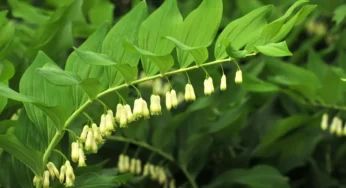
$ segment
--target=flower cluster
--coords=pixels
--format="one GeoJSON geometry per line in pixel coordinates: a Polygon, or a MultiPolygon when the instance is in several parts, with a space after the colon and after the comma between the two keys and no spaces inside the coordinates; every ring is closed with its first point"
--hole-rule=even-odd
{"type": "Polygon", "coordinates": [[[346,123],[343,128],[342,121],[339,117],[333,117],[332,121],[329,127],[328,119],[329,119],[328,114],[323,114],[321,122],[321,129],[323,130],[327,130],[329,128],[329,132],[332,134],[336,134],[337,136],[341,136],[345,135],[346,137],[346,123]]]}
{"type": "MultiPolygon", "coordinates": [[[[47,166],[47,170],[44,171],[43,178],[43,182],[42,182],[43,188],[49,188],[50,186],[50,180],[54,181],[56,177],[58,179],[61,184],[65,184],[66,187],[70,187],[74,185],[75,177],[75,175],[72,167],[69,161],[67,160],[64,165],[61,166],[60,171],[60,172],[52,162],[47,163],[46,168],[47,166]]],[[[41,181],[36,175],[33,180],[33,184],[35,185],[41,181]]]]}
{"type": "Polygon", "coordinates": [[[143,176],[148,176],[152,179],[150,180],[157,181],[159,184],[164,185],[169,185],[170,188],[175,188],[175,182],[172,178],[170,181],[166,173],[164,168],[162,166],[154,165],[150,163],[146,163],[144,166],[143,172],[143,176]]]}
{"type": "Polygon", "coordinates": [[[129,172],[135,174],[140,175],[142,170],[141,160],[139,159],[134,158],[130,159],[129,156],[122,154],[120,156],[119,154],[118,165],[118,169],[120,173],[124,173],[129,172]]]}

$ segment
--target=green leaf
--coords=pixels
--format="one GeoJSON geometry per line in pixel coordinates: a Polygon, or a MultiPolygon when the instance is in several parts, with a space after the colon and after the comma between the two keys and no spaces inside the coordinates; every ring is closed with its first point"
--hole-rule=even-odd
{"type": "Polygon", "coordinates": [[[294,115],[296,116],[289,117],[285,119],[283,119],[277,122],[276,125],[272,126],[262,138],[260,143],[255,150],[255,155],[261,155],[261,153],[265,152],[268,146],[269,146],[285,135],[289,133],[291,131],[298,128],[299,126],[303,126],[304,125],[311,119],[309,116],[303,115],[294,115]]]}
{"type": "Polygon", "coordinates": [[[52,63],[47,63],[41,68],[36,69],[38,73],[42,75],[44,77],[51,83],[58,86],[71,86],[78,85],[86,92],[90,99],[95,99],[97,95],[100,91],[101,90],[101,86],[98,80],[97,79],[89,78],[83,80],[77,75],[73,73],[64,71],[57,66],[52,63]]]}
{"type": "Polygon", "coordinates": [[[295,24],[303,19],[313,11],[317,6],[315,5],[306,5],[301,9],[300,9],[298,13],[297,13],[288,21],[284,24],[275,36],[270,40],[273,42],[278,42],[284,39],[287,35],[292,29],[295,24]]]}
{"type": "Polygon", "coordinates": [[[27,3],[16,0],[9,0],[8,2],[11,7],[11,11],[13,16],[16,18],[20,18],[31,24],[37,24],[39,25],[45,23],[48,19],[48,18],[44,13],[46,14],[48,12],[41,9],[35,7],[27,3]]]}
{"type": "Polygon", "coordinates": [[[226,51],[228,55],[232,58],[236,59],[240,58],[244,58],[248,53],[248,51],[246,50],[238,50],[232,46],[232,44],[227,40],[229,39],[225,39],[223,42],[223,44],[226,48],[226,51]]]}
{"type": "Polygon", "coordinates": [[[14,76],[15,70],[13,64],[8,61],[4,59],[0,61],[0,82],[6,81],[10,79],[14,76]]]}
{"type": "Polygon", "coordinates": [[[9,88],[8,87],[7,85],[0,83],[0,95],[9,98],[13,100],[20,101],[24,103],[30,103],[30,104],[35,106],[41,110],[48,116],[49,116],[54,123],[55,127],[59,130],[61,129],[65,121],[66,117],[63,112],[65,112],[58,106],[50,106],[35,99],[29,96],[23,95],[9,88]]]}
{"type": "Polygon", "coordinates": [[[0,28],[0,34],[1,32],[0,39],[0,47],[3,47],[3,45],[7,45],[7,43],[8,43],[14,38],[15,34],[15,30],[14,23],[11,21],[9,22],[5,25],[0,28]]]}
{"type": "Polygon", "coordinates": [[[111,66],[120,72],[120,73],[123,77],[127,83],[129,83],[136,79],[137,75],[137,67],[133,67],[129,64],[123,64],[115,62],[109,57],[106,55],[93,52],[89,51],[85,51],[75,48],[75,51],[82,60],[86,63],[92,65],[107,66],[111,66]]]}
{"type": "MultiPolygon", "coordinates": [[[[177,39],[183,44],[190,47],[194,48],[207,47],[212,43],[217,32],[219,28],[221,21],[223,9],[222,0],[204,0],[199,6],[186,17],[182,26],[181,34],[177,39]]],[[[186,51],[182,49],[177,49],[177,53],[178,61],[181,67],[186,67],[190,65],[193,61],[193,57],[190,55],[190,51],[186,51]]]]}
{"type": "Polygon", "coordinates": [[[346,17],[346,4],[342,4],[344,5],[340,5],[337,9],[336,8],[334,12],[333,21],[337,22],[336,23],[336,25],[340,25],[340,24],[346,17]]]}
{"type": "Polygon", "coordinates": [[[13,135],[11,134],[7,134],[5,135],[0,135],[0,148],[2,148],[6,151],[8,152],[26,165],[37,175],[41,175],[41,174],[43,167],[41,162],[42,158],[42,154],[35,150],[29,149],[13,135]]]}
{"type": "Polygon", "coordinates": [[[0,11],[0,27],[4,24],[7,19],[6,16],[8,14],[8,10],[3,10],[5,11],[0,11]]]}
{"type": "Polygon", "coordinates": [[[242,87],[248,91],[255,92],[276,92],[280,90],[281,89],[277,86],[268,82],[267,82],[255,77],[255,76],[248,74],[244,74],[243,72],[243,80],[242,87]]]}
{"type": "Polygon", "coordinates": [[[136,51],[142,55],[142,56],[150,59],[152,64],[153,62],[155,65],[162,74],[166,73],[174,64],[174,60],[172,56],[170,54],[162,55],[158,55],[140,48],[126,41],[124,41],[124,46],[129,50],[136,51]]]}
{"type": "Polygon", "coordinates": [[[98,0],[95,5],[89,10],[88,15],[89,19],[92,24],[101,25],[106,21],[109,21],[109,23],[113,23],[113,13],[115,6],[115,5],[108,0],[98,0]]]}
{"type": "Polygon", "coordinates": [[[66,86],[77,85],[81,83],[81,78],[77,75],[76,74],[64,71],[61,69],[56,65],[52,63],[47,63],[41,68],[36,69],[37,72],[43,76],[51,83],[55,85],[62,86],[66,86]]]}
{"type": "Polygon", "coordinates": [[[13,120],[2,120],[4,121],[0,121],[0,134],[6,134],[7,131],[11,128],[15,127],[17,125],[17,121],[13,120]]]}
{"type": "Polygon", "coordinates": [[[267,188],[272,187],[289,188],[288,179],[280,174],[280,172],[274,168],[266,165],[258,165],[253,168],[248,170],[242,169],[233,169],[225,172],[220,175],[208,186],[205,188],[227,187],[234,186],[234,184],[238,184],[245,185],[252,188],[267,188]]]}
{"type": "Polygon", "coordinates": [[[133,44],[137,44],[139,27],[142,22],[147,16],[147,10],[146,1],[141,1],[143,2],[138,3],[135,7],[120,20],[116,23],[107,35],[103,42],[102,49],[102,54],[105,54],[112,58],[116,62],[121,64],[125,63],[133,66],[137,66],[139,59],[139,54],[126,51],[123,45],[123,41],[126,40],[133,44]]]}
{"type": "MultiPolygon", "coordinates": [[[[273,7],[274,6],[264,6],[254,10],[242,17],[233,21],[229,24],[226,27],[221,33],[216,41],[214,53],[216,59],[222,59],[227,57],[226,48],[222,43],[226,38],[230,42],[235,49],[239,49],[243,47],[250,42],[254,40],[259,36],[261,31],[267,22],[267,18],[273,7]]],[[[247,45],[246,50],[253,46],[249,44],[249,48],[247,45]]]]}
{"type": "MultiPolygon", "coordinates": [[[[179,11],[178,6],[176,0],[166,0],[163,4],[150,15],[141,25],[139,31],[138,46],[142,49],[153,53],[159,55],[166,55],[171,53],[174,48],[173,44],[162,37],[166,36],[170,36],[177,37],[178,34],[183,23],[183,19],[179,11]]],[[[149,76],[156,74],[159,69],[156,65],[155,61],[150,58],[146,56],[142,56],[141,59],[144,71],[148,77],[149,76]]]]}
{"type": "Polygon", "coordinates": [[[270,56],[276,57],[291,56],[293,55],[290,51],[287,46],[286,41],[282,41],[284,42],[276,43],[271,43],[261,46],[255,46],[255,47],[257,50],[265,55],[270,56]]]}
{"type": "Polygon", "coordinates": [[[200,65],[204,63],[208,58],[208,51],[206,47],[191,47],[184,44],[178,40],[172,37],[168,36],[164,37],[166,38],[174,43],[178,48],[179,49],[187,52],[192,56],[195,61],[197,65],[200,65]]]}
{"type": "Polygon", "coordinates": [[[133,174],[129,173],[117,176],[112,174],[108,175],[107,172],[103,173],[104,169],[103,171],[101,171],[90,173],[86,173],[82,175],[77,179],[76,179],[74,187],[79,188],[109,188],[118,187],[122,184],[124,184],[130,180],[133,176],[133,174]]]}
{"type": "Polygon", "coordinates": [[[37,106],[37,103],[24,103],[25,109],[31,121],[41,130],[47,134],[44,135],[48,136],[48,139],[54,136],[56,130],[51,127],[56,127],[60,130],[64,124],[67,117],[71,114],[73,109],[72,104],[73,106],[71,95],[71,89],[67,87],[60,87],[52,84],[41,75],[36,72],[36,68],[40,68],[48,62],[53,62],[50,58],[40,51],[31,65],[27,68],[20,81],[19,88],[20,93],[31,98],[43,103],[49,107],[42,108],[42,105],[37,106]],[[48,113],[50,119],[44,114],[48,113]]]}
{"type": "MultiPolygon", "coordinates": [[[[104,67],[95,65],[86,64],[79,56],[76,52],[72,52],[68,58],[66,63],[65,70],[68,71],[73,72],[78,75],[81,79],[86,80],[89,78],[97,79],[102,85],[100,90],[106,89],[109,85],[112,85],[115,80],[107,80],[105,73],[104,67]]],[[[78,48],[82,50],[91,51],[97,53],[101,53],[102,43],[110,28],[109,24],[107,22],[101,26],[90,36],[89,35],[88,39],[78,48]]],[[[74,103],[76,109],[81,105],[88,100],[88,97],[82,88],[78,86],[73,86],[72,90],[73,90],[72,94],[74,103]]],[[[121,83],[124,80],[120,80],[117,84],[121,83]]],[[[97,91],[96,87],[94,91],[97,91]]]]}

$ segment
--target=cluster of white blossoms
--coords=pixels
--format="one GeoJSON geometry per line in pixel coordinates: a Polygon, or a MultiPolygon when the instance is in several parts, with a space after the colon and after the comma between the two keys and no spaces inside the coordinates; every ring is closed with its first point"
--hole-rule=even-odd
{"type": "Polygon", "coordinates": [[[118,169],[120,173],[126,173],[128,172],[139,175],[141,174],[142,170],[141,160],[139,159],[134,158],[130,159],[130,157],[126,155],[122,154],[120,154],[118,160],[118,169]]]}
{"type": "Polygon", "coordinates": [[[338,136],[346,136],[346,122],[344,126],[342,120],[338,117],[337,116],[333,117],[332,121],[329,127],[328,119],[329,119],[328,114],[323,114],[321,122],[321,129],[323,130],[327,130],[329,128],[329,132],[332,134],[336,134],[338,136]]]}
{"type": "Polygon", "coordinates": [[[72,187],[74,184],[75,179],[75,175],[72,167],[69,161],[66,161],[64,165],[61,166],[60,171],[60,172],[52,162],[50,162],[46,165],[47,169],[46,171],[45,169],[43,176],[43,180],[39,179],[36,175],[33,180],[33,184],[35,185],[40,182],[38,181],[43,181],[42,183],[42,187],[45,188],[49,188],[50,186],[50,182],[55,180],[55,178],[57,178],[61,184],[65,184],[66,187],[72,187]]]}
{"type": "Polygon", "coordinates": [[[152,181],[157,181],[159,184],[164,185],[165,185],[165,187],[175,188],[175,182],[173,179],[171,180],[170,181],[163,167],[162,166],[154,165],[150,163],[146,163],[144,166],[143,172],[143,176],[147,176],[151,178],[152,181]]]}

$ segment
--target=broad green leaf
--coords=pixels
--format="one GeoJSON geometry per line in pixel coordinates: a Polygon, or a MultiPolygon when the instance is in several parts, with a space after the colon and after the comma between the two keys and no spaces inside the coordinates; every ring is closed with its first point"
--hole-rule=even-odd
{"type": "MultiPolygon", "coordinates": [[[[198,47],[198,48],[203,47],[208,47],[212,43],[217,32],[219,28],[221,21],[223,9],[222,0],[203,0],[199,7],[190,13],[186,18],[183,23],[181,33],[179,37],[177,38],[181,43],[185,45],[193,48],[198,47]]],[[[177,49],[177,53],[178,61],[181,67],[186,67],[190,65],[193,61],[193,57],[191,56],[189,51],[186,51],[181,49],[177,49]]]]}
{"type": "Polygon", "coordinates": [[[36,71],[44,77],[51,83],[55,85],[62,86],[66,86],[77,85],[81,83],[82,82],[81,78],[77,75],[76,74],[64,71],[61,69],[56,65],[52,63],[47,63],[41,68],[36,69],[36,71]]]}
{"type": "Polygon", "coordinates": [[[71,86],[78,85],[86,92],[90,99],[95,99],[97,95],[100,91],[101,90],[101,86],[98,80],[97,79],[89,78],[82,80],[77,74],[69,72],[64,71],[57,66],[52,63],[46,63],[42,68],[38,68],[37,71],[40,74],[44,77],[51,83],[58,86],[71,86]]]}
{"type": "Polygon", "coordinates": [[[242,87],[248,91],[255,92],[276,92],[280,90],[281,89],[277,86],[268,82],[262,80],[252,75],[243,73],[243,80],[242,87]]]}
{"type": "Polygon", "coordinates": [[[109,174],[105,174],[108,172],[103,172],[104,170],[103,171],[99,171],[90,173],[86,173],[82,175],[77,179],[76,179],[74,187],[79,188],[109,188],[118,187],[132,179],[133,175],[134,174],[129,173],[121,175],[109,174]]]}
{"type": "Polygon", "coordinates": [[[8,2],[11,7],[11,11],[13,16],[16,18],[20,18],[31,24],[35,24],[40,25],[44,23],[48,20],[48,18],[47,13],[49,12],[42,9],[37,8],[34,6],[30,4],[26,3],[22,1],[16,0],[9,0],[8,2]]]}
{"type": "Polygon", "coordinates": [[[3,48],[3,45],[6,45],[14,38],[15,34],[15,30],[14,23],[11,21],[9,22],[5,25],[0,28],[0,34],[1,32],[0,39],[0,47],[3,48]]]}
{"type": "Polygon", "coordinates": [[[124,41],[124,43],[125,47],[129,50],[136,51],[142,55],[142,60],[143,58],[144,57],[150,59],[150,63],[154,63],[154,64],[162,74],[166,73],[174,64],[174,60],[172,56],[170,54],[162,55],[158,55],[140,48],[126,41],[124,41]]]}
{"type": "MultiPolygon", "coordinates": [[[[230,42],[235,49],[239,49],[243,47],[248,43],[253,40],[255,40],[257,36],[259,36],[261,31],[267,22],[267,18],[273,7],[274,6],[264,6],[254,10],[242,17],[238,19],[233,21],[229,24],[226,27],[221,33],[216,41],[214,53],[216,59],[222,59],[227,57],[226,49],[222,43],[226,38],[230,42]]],[[[247,50],[250,48],[248,47],[245,49],[247,50]]]]}
{"type": "Polygon", "coordinates": [[[8,15],[8,10],[3,10],[5,11],[0,11],[0,27],[4,24],[7,19],[6,18],[7,13],[8,15]]]}
{"type": "Polygon", "coordinates": [[[6,81],[10,79],[14,76],[15,71],[14,67],[12,63],[4,59],[2,60],[0,60],[0,82],[6,81]]]}
{"type": "Polygon", "coordinates": [[[261,46],[255,46],[255,47],[257,50],[265,55],[270,56],[276,57],[291,56],[293,55],[288,48],[286,43],[284,40],[283,42],[277,43],[271,43],[261,46]]]}
{"type": "Polygon", "coordinates": [[[208,58],[208,51],[206,47],[191,47],[184,44],[178,40],[170,36],[166,36],[166,38],[174,43],[178,48],[179,49],[184,51],[190,54],[193,58],[197,65],[200,65],[204,63],[208,58]]]}
{"type": "Polygon", "coordinates": [[[50,114],[50,119],[39,109],[34,105],[36,104],[24,103],[25,109],[31,121],[37,126],[39,130],[43,130],[46,134],[48,141],[55,133],[55,129],[51,128],[54,127],[62,128],[67,118],[72,112],[73,108],[72,107],[71,89],[67,87],[63,87],[57,86],[52,84],[41,75],[36,72],[36,68],[40,68],[48,62],[53,62],[50,58],[40,51],[31,65],[27,68],[20,81],[19,88],[20,93],[48,105],[48,106],[54,108],[46,108],[44,113],[51,113],[55,116],[54,120],[50,114]],[[62,108],[64,110],[57,111],[62,108]]]}
{"type": "Polygon", "coordinates": [[[224,47],[225,46],[227,54],[232,58],[236,59],[239,58],[244,58],[248,53],[248,51],[246,50],[239,50],[233,47],[231,43],[227,40],[229,39],[225,39],[223,42],[224,47]]]}
{"type": "Polygon", "coordinates": [[[89,19],[92,24],[101,25],[106,21],[109,21],[109,23],[113,23],[113,13],[115,6],[115,5],[108,0],[100,0],[96,2],[89,11],[88,14],[89,19]]]}
{"type": "Polygon", "coordinates": [[[232,187],[232,185],[237,184],[245,185],[251,188],[267,188],[272,187],[289,188],[288,178],[281,175],[279,171],[272,167],[265,165],[258,165],[253,168],[248,170],[244,169],[233,169],[225,172],[220,175],[208,186],[205,187],[207,188],[232,187]]]}
{"type": "Polygon", "coordinates": [[[290,132],[291,131],[298,128],[299,126],[303,126],[304,125],[311,119],[309,116],[303,115],[295,115],[281,120],[277,122],[275,126],[272,126],[262,138],[260,143],[255,150],[255,154],[259,154],[260,155],[261,153],[266,151],[265,149],[279,139],[290,132]]]}
{"type": "MultiPolygon", "coordinates": [[[[72,52],[68,58],[66,63],[65,70],[76,73],[81,79],[85,80],[89,78],[93,78],[98,80],[102,85],[101,90],[106,88],[112,84],[108,84],[106,79],[104,67],[100,66],[87,64],[80,58],[76,52],[72,52]]],[[[105,23],[90,36],[89,35],[88,39],[78,48],[82,50],[92,51],[97,53],[101,53],[101,49],[103,40],[107,34],[110,28],[109,24],[105,23]]],[[[88,97],[84,91],[78,86],[73,86],[72,91],[73,99],[76,109],[82,104],[88,100],[88,97]]],[[[121,83],[124,80],[120,80],[117,84],[121,83]]],[[[116,80],[108,80],[109,83],[116,80]]],[[[95,91],[97,91],[95,87],[95,91]]]]}
{"type": "Polygon", "coordinates": [[[334,12],[333,21],[335,21],[337,25],[341,25],[340,24],[346,17],[346,4],[342,4],[344,5],[340,5],[334,12]]]}
{"type": "Polygon", "coordinates": [[[129,64],[127,64],[123,63],[123,64],[115,62],[109,57],[107,55],[95,53],[90,51],[85,51],[75,48],[75,51],[82,60],[86,63],[92,65],[106,66],[110,66],[116,69],[123,77],[127,83],[129,83],[136,79],[137,75],[137,67],[133,67],[129,64]]]}
{"type": "Polygon", "coordinates": [[[49,116],[54,123],[55,127],[59,130],[63,125],[66,118],[65,114],[64,116],[64,111],[58,106],[50,106],[39,101],[34,98],[18,93],[10,88],[9,89],[7,85],[0,83],[0,95],[11,99],[25,103],[30,103],[30,105],[28,104],[24,104],[29,106],[32,105],[40,109],[43,114],[43,112],[48,116],[49,116]]]}
{"type": "Polygon", "coordinates": [[[4,121],[0,121],[0,134],[6,134],[7,131],[11,128],[15,127],[17,125],[17,121],[13,120],[2,120],[4,121]]]}
{"type": "Polygon", "coordinates": [[[207,148],[208,148],[212,141],[212,138],[209,136],[211,135],[203,134],[196,134],[188,137],[185,144],[179,149],[179,163],[183,166],[187,167],[188,163],[193,159],[193,155],[197,153],[197,151],[203,149],[200,147],[207,148]]]}
{"type": "Polygon", "coordinates": [[[284,39],[287,35],[292,29],[294,25],[298,22],[302,20],[314,10],[317,6],[315,5],[306,5],[298,11],[293,17],[282,26],[280,30],[271,40],[273,42],[278,42],[284,39]]]}
{"type": "Polygon", "coordinates": [[[15,136],[11,134],[8,134],[4,135],[0,135],[0,147],[11,154],[26,165],[37,175],[41,175],[41,174],[43,167],[41,162],[42,158],[42,154],[35,150],[30,149],[27,147],[21,142],[15,136]]]}
{"type": "MultiPolygon", "coordinates": [[[[163,4],[148,17],[141,25],[139,30],[138,47],[142,49],[153,53],[159,55],[165,55],[170,54],[174,47],[174,45],[162,37],[166,36],[170,36],[177,37],[179,31],[183,22],[183,19],[179,11],[178,6],[176,0],[166,0],[163,4]]],[[[150,58],[145,56],[141,56],[141,61],[145,72],[147,76],[155,75],[159,69],[156,65],[155,61],[150,58]]]]}
{"type": "Polygon", "coordinates": [[[138,53],[127,52],[123,45],[123,41],[126,40],[133,44],[137,45],[138,37],[138,33],[140,25],[147,16],[147,6],[145,1],[143,1],[138,4],[128,13],[121,19],[116,23],[107,35],[103,42],[102,47],[102,54],[105,54],[112,58],[116,62],[121,64],[125,63],[133,66],[137,66],[140,57],[138,53]]]}

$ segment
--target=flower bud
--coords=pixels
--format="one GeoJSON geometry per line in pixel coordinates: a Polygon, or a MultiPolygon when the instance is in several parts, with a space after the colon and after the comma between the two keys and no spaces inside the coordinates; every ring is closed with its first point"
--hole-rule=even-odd
{"type": "Polygon", "coordinates": [[[123,164],[124,168],[124,171],[127,172],[130,170],[130,164],[129,157],[128,156],[124,156],[123,164]]]}
{"type": "Polygon", "coordinates": [[[147,163],[144,165],[143,176],[148,176],[149,175],[150,165],[151,164],[147,163]]]}
{"type": "Polygon", "coordinates": [[[93,134],[94,138],[95,139],[97,143],[103,143],[104,141],[101,135],[101,132],[99,127],[97,127],[97,126],[94,122],[92,125],[93,134]]]}
{"type": "Polygon", "coordinates": [[[106,115],[104,114],[102,114],[100,119],[100,123],[99,130],[102,135],[105,135],[106,129],[106,115]]]}
{"type": "Polygon", "coordinates": [[[156,169],[154,165],[150,165],[149,169],[152,181],[153,180],[157,180],[158,177],[157,168],[156,169]]]}
{"type": "Polygon", "coordinates": [[[107,113],[106,118],[106,122],[105,120],[106,124],[106,130],[111,132],[115,130],[114,125],[113,114],[112,110],[108,110],[107,113]]]}
{"type": "Polygon", "coordinates": [[[204,94],[206,95],[210,95],[211,93],[209,81],[210,80],[206,79],[204,81],[204,94]]]}
{"type": "Polygon", "coordinates": [[[226,77],[224,73],[221,78],[220,89],[221,91],[225,91],[227,88],[227,86],[226,77]]]}
{"type": "Polygon", "coordinates": [[[81,147],[79,150],[79,154],[78,167],[82,167],[86,166],[85,160],[86,160],[83,149],[81,147]]]}
{"type": "Polygon", "coordinates": [[[59,183],[60,182],[62,184],[64,182],[66,173],[66,166],[64,165],[62,165],[60,169],[59,183]]]}
{"type": "Polygon", "coordinates": [[[120,122],[121,112],[123,108],[123,105],[119,103],[118,105],[117,103],[117,107],[116,114],[115,118],[117,122],[120,122]]]}
{"type": "Polygon", "coordinates": [[[330,127],[330,132],[331,134],[336,133],[339,128],[340,125],[338,124],[342,124],[342,122],[338,117],[334,117],[332,121],[332,123],[330,127]]]}
{"type": "Polygon", "coordinates": [[[326,114],[323,114],[321,122],[321,129],[323,130],[327,130],[328,128],[328,114],[324,113],[326,114]]]}
{"type": "Polygon", "coordinates": [[[120,120],[120,127],[122,128],[127,127],[127,120],[128,122],[127,118],[127,114],[125,108],[121,109],[120,115],[121,113],[120,120]]]}
{"type": "Polygon", "coordinates": [[[238,84],[242,83],[242,72],[240,69],[236,71],[235,79],[235,83],[238,84]]]}
{"type": "Polygon", "coordinates": [[[93,140],[91,149],[92,153],[97,153],[98,149],[98,144],[97,146],[96,140],[93,140]]]}
{"type": "Polygon", "coordinates": [[[141,162],[138,158],[136,161],[136,171],[135,169],[136,172],[135,173],[139,175],[141,172],[142,165],[141,167],[141,162]]]}
{"type": "Polygon", "coordinates": [[[36,177],[38,176],[34,176],[33,181],[33,185],[36,186],[37,182],[38,184],[39,178],[36,177]]]}
{"type": "Polygon", "coordinates": [[[171,180],[170,182],[170,186],[168,187],[172,188],[176,188],[175,184],[175,180],[171,180]]]}
{"type": "Polygon", "coordinates": [[[212,77],[209,77],[208,79],[210,91],[210,93],[213,93],[214,92],[214,88],[213,81],[212,77]]]}
{"type": "Polygon", "coordinates": [[[51,162],[50,162],[45,166],[47,166],[47,170],[48,169],[53,180],[54,180],[55,176],[56,177],[58,178],[59,176],[59,172],[55,165],[51,162]]]}
{"type": "Polygon", "coordinates": [[[146,101],[142,99],[142,107],[143,117],[146,119],[150,118],[150,114],[149,111],[147,104],[147,102],[146,101]]]}
{"type": "Polygon", "coordinates": [[[89,127],[88,125],[85,125],[83,128],[82,132],[80,136],[80,140],[81,142],[85,142],[86,140],[87,134],[89,127]]]}
{"type": "Polygon", "coordinates": [[[194,90],[192,85],[188,83],[187,85],[186,83],[185,90],[185,99],[187,102],[196,100],[196,98],[194,90]]]}
{"type": "Polygon", "coordinates": [[[66,176],[66,181],[65,185],[66,187],[70,187],[74,186],[73,182],[72,177],[68,176],[66,176]]]}
{"type": "Polygon", "coordinates": [[[49,179],[50,173],[47,169],[46,171],[44,171],[43,187],[44,188],[49,188],[50,183],[49,179]]]}
{"type": "Polygon", "coordinates": [[[67,177],[71,177],[70,178],[72,181],[72,183],[75,179],[75,177],[73,169],[69,161],[67,161],[65,162],[66,170],[66,184],[68,180],[67,181],[67,177]]]}
{"type": "Polygon", "coordinates": [[[122,154],[120,154],[118,160],[118,169],[120,173],[121,173],[125,172],[124,167],[124,155],[122,154]]]}
{"type": "Polygon", "coordinates": [[[133,121],[133,116],[132,111],[130,105],[126,104],[124,107],[126,114],[128,124],[129,123],[133,121]]]}
{"type": "Polygon", "coordinates": [[[166,93],[166,106],[167,110],[171,110],[172,107],[171,94],[169,91],[166,93]]]}
{"type": "Polygon", "coordinates": [[[160,184],[164,184],[166,182],[167,178],[165,173],[163,169],[161,168],[160,167],[158,174],[158,180],[160,184]]]}
{"type": "Polygon", "coordinates": [[[92,145],[94,141],[93,131],[92,128],[90,128],[88,129],[87,138],[85,144],[85,148],[88,152],[92,147],[92,145]]]}
{"type": "Polygon", "coordinates": [[[132,158],[131,160],[130,167],[130,171],[131,173],[135,173],[136,171],[136,159],[132,158]]]}
{"type": "Polygon", "coordinates": [[[178,101],[176,93],[177,92],[173,89],[172,88],[170,95],[171,93],[171,99],[172,107],[175,108],[178,106],[178,101]]]}
{"type": "Polygon", "coordinates": [[[71,158],[73,162],[77,162],[79,158],[79,143],[77,142],[72,142],[71,147],[71,158]]]}
{"type": "Polygon", "coordinates": [[[143,105],[142,98],[138,98],[140,99],[136,99],[134,102],[133,113],[133,117],[134,115],[135,119],[139,119],[139,118],[143,117],[143,110],[142,103],[143,105]]]}

